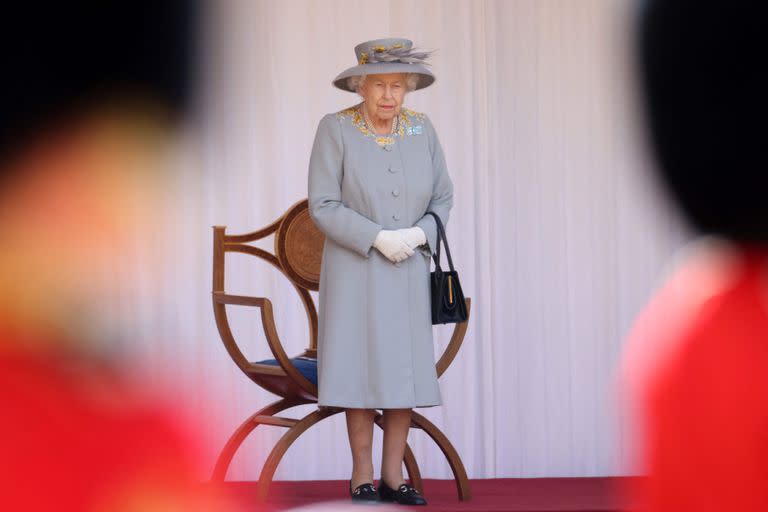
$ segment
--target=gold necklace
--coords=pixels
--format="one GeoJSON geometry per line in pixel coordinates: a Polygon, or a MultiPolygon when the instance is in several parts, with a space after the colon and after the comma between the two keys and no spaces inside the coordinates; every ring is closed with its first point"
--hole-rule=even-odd
{"type": "Polygon", "coordinates": [[[396,132],[399,121],[399,115],[394,115],[390,132],[387,136],[378,135],[372,122],[369,117],[365,108],[364,103],[360,103],[360,107],[366,126],[379,145],[386,150],[391,150],[391,145],[394,144],[395,140],[393,136],[396,132]]]}

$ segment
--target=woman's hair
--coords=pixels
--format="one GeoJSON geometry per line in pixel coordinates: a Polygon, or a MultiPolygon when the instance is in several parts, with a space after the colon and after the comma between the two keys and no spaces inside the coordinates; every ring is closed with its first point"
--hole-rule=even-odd
{"type": "MultiPolygon", "coordinates": [[[[347,78],[347,83],[349,88],[354,91],[358,93],[362,87],[367,75],[358,75],[356,76],[352,76],[347,78]]],[[[415,90],[418,85],[420,78],[417,73],[406,73],[406,90],[411,91],[415,90]]]]}

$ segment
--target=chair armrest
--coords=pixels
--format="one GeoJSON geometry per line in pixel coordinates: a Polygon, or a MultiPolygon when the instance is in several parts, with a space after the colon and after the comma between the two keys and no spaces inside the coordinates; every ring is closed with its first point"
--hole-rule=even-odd
{"type": "Polygon", "coordinates": [[[260,308],[262,324],[269,347],[275,359],[288,377],[306,392],[317,397],[317,387],[299,372],[285,352],[278,336],[273,313],[272,303],[268,298],[247,296],[229,295],[222,292],[212,292],[216,322],[225,347],[237,365],[247,374],[254,366],[247,360],[240,350],[233,336],[227,319],[225,305],[240,305],[256,307],[260,308]]]}

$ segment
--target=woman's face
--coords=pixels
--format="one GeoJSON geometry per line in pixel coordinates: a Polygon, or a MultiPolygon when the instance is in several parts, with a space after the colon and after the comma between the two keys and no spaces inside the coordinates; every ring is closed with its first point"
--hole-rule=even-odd
{"type": "Polygon", "coordinates": [[[399,113],[403,102],[406,91],[406,73],[390,73],[388,74],[373,74],[366,77],[360,90],[367,111],[372,120],[390,120],[399,113]]]}

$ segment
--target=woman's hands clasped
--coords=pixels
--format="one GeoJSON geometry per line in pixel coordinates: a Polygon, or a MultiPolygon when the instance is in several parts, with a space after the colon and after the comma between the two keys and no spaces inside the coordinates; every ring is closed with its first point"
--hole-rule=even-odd
{"type": "Polygon", "coordinates": [[[417,226],[414,227],[395,230],[381,230],[374,241],[373,246],[392,262],[399,262],[404,260],[411,256],[417,246],[426,242],[426,236],[423,230],[417,226]]]}
{"type": "Polygon", "coordinates": [[[380,230],[375,239],[373,245],[378,250],[391,261],[395,262],[399,262],[407,258],[413,254],[414,251],[406,242],[401,232],[394,230],[380,230]]]}
{"type": "Polygon", "coordinates": [[[404,239],[411,249],[414,249],[420,245],[426,243],[426,235],[423,229],[418,226],[413,226],[415,227],[398,229],[398,232],[402,233],[404,239]]]}

